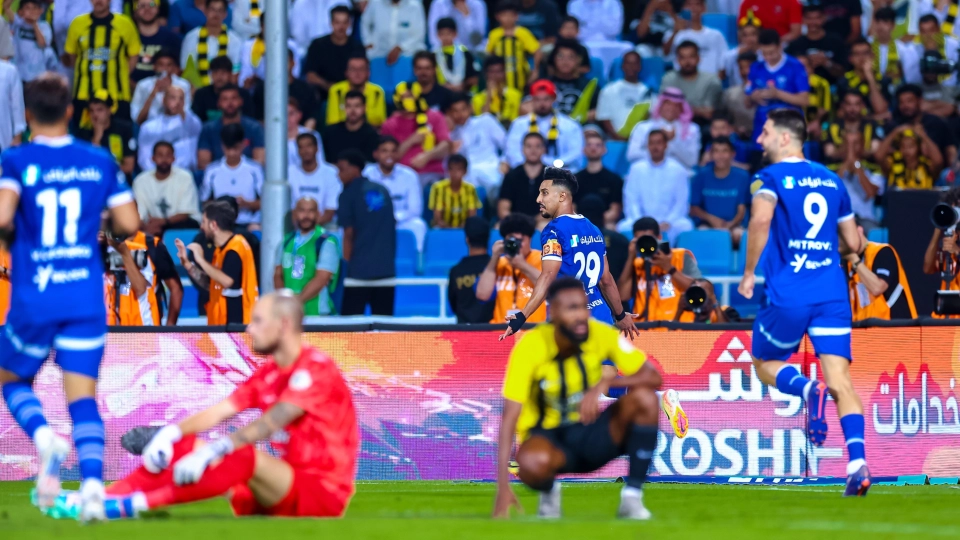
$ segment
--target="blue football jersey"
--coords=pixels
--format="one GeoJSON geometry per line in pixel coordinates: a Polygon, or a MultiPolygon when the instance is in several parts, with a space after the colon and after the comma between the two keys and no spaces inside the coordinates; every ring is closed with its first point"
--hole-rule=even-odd
{"type": "MultiPolygon", "coordinates": [[[[793,57],[784,54],[779,65],[775,66],[769,66],[763,61],[755,62],[751,67],[744,89],[748,96],[757,90],[767,88],[771,86],[791,94],[810,92],[809,78],[802,63],[793,57]]],[[[757,106],[755,114],[753,137],[754,142],[760,134],[769,112],[779,108],[790,108],[803,113],[803,109],[779,100],[773,100],[764,105],[757,106]]]]}
{"type": "Polygon", "coordinates": [[[849,195],[840,179],[823,165],[799,159],[792,159],[764,168],[754,178],[750,188],[753,194],[765,193],[776,198],[777,202],[770,228],[770,235],[761,258],[760,267],[766,280],[766,292],[771,304],[781,306],[819,304],[834,301],[849,302],[849,295],[845,276],[841,267],[838,242],[838,222],[854,219],[849,195]]]}
{"type": "Polygon", "coordinates": [[[97,238],[103,209],[114,207],[133,201],[133,196],[114,158],[107,151],[68,137],[48,138],[37,137],[34,142],[6,150],[0,156],[0,188],[18,191],[20,198],[14,221],[15,233],[11,247],[11,318],[18,313],[28,313],[31,320],[59,321],[100,316],[105,317],[103,265],[97,238]]]}
{"type": "Polygon", "coordinates": [[[558,276],[574,277],[582,282],[588,297],[588,304],[595,318],[612,323],[611,313],[600,291],[599,282],[603,274],[606,249],[602,232],[582,215],[568,215],[558,216],[544,228],[541,234],[542,244],[542,261],[561,261],[561,266],[558,276]]]}

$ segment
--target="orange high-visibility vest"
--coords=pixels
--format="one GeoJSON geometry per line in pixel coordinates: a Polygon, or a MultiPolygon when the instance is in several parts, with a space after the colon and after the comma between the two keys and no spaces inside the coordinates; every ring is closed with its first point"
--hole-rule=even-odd
{"type": "Polygon", "coordinates": [[[243,324],[249,323],[253,307],[259,296],[258,283],[252,249],[242,235],[236,234],[228,240],[224,246],[215,248],[213,266],[218,269],[222,269],[224,258],[229,251],[234,251],[240,256],[242,263],[242,281],[240,290],[231,289],[225,291],[221,284],[211,279],[209,286],[210,297],[206,307],[209,325],[227,325],[227,298],[235,294],[241,297],[243,308],[243,324]]]}
{"type": "MultiPolygon", "coordinates": [[[[884,247],[890,247],[893,252],[897,262],[899,281],[888,300],[884,294],[873,298],[861,283],[860,276],[854,273],[849,281],[851,304],[853,316],[853,321],[860,321],[872,318],[890,320],[891,308],[899,301],[906,301],[909,308],[911,318],[916,318],[917,314],[911,291],[904,271],[897,252],[889,244],[873,242],[868,242],[861,263],[871,269],[877,255],[884,247]]],[[[849,276],[852,271],[852,264],[847,262],[846,267],[849,276]]]]}

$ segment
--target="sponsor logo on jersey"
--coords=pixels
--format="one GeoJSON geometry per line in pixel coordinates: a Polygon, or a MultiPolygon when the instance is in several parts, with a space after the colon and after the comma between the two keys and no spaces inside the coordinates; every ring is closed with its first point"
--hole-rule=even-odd
{"type": "Polygon", "coordinates": [[[784,177],[782,182],[785,189],[792,189],[794,188],[796,184],[795,179],[791,176],[787,176],[785,177],[784,177]]]}
{"type": "Polygon", "coordinates": [[[805,254],[794,254],[795,260],[789,263],[793,268],[795,273],[799,273],[801,269],[814,270],[824,267],[830,266],[834,262],[829,257],[821,261],[814,261],[808,260],[808,255],[804,253],[805,254]]]}
{"type": "Polygon", "coordinates": [[[562,247],[557,239],[551,238],[543,245],[542,252],[542,256],[562,256],[562,247]]]}
{"type": "Polygon", "coordinates": [[[40,176],[40,170],[38,166],[34,165],[29,165],[25,170],[23,174],[23,184],[27,187],[31,187],[35,185],[40,176]]]}
{"type": "Polygon", "coordinates": [[[55,270],[52,265],[48,265],[42,266],[38,266],[36,274],[33,281],[38,287],[39,292],[44,292],[50,283],[59,284],[86,280],[90,277],[88,268],[78,268],[66,270],[55,270]]]}
{"type": "Polygon", "coordinates": [[[838,185],[834,180],[829,178],[823,179],[816,177],[815,178],[809,177],[804,177],[797,182],[797,186],[815,188],[820,187],[829,187],[834,189],[838,189],[838,185]]]}
{"type": "MultiPolygon", "coordinates": [[[[602,235],[595,236],[585,236],[580,238],[579,243],[582,245],[589,245],[593,243],[604,243],[604,239],[602,235]]],[[[574,237],[572,241],[573,246],[576,247],[576,237],[574,237]]]]}
{"type": "Polygon", "coordinates": [[[71,167],[66,169],[60,168],[51,169],[43,173],[43,181],[46,183],[67,183],[75,181],[87,181],[98,182],[102,179],[102,175],[99,169],[95,167],[88,167],[81,169],[71,167]]]}
{"type": "Polygon", "coordinates": [[[574,248],[578,246],[578,237],[574,235],[574,236],[571,237],[570,243],[572,248],[574,248]]]}
{"type": "Polygon", "coordinates": [[[40,249],[31,251],[31,259],[35,262],[39,263],[67,259],[88,259],[92,257],[92,251],[89,246],[81,245],[79,246],[59,246],[47,249],[40,249]]]}

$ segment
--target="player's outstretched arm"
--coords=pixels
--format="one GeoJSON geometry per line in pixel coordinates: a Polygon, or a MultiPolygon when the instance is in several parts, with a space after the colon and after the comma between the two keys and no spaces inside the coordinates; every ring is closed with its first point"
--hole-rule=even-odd
{"type": "Polygon", "coordinates": [[[226,399],[204,410],[189,417],[178,424],[170,424],[158,431],[144,448],[142,454],[143,462],[147,469],[154,472],[164,469],[169,466],[169,462],[173,455],[172,445],[177,442],[184,436],[200,433],[210,429],[236,414],[238,410],[230,399],[226,399]]]}
{"type": "Polygon", "coordinates": [[[542,268],[540,276],[535,285],[532,295],[521,312],[517,314],[508,327],[504,334],[500,336],[501,340],[513,334],[519,329],[529,316],[535,312],[545,300],[547,292],[550,286],[556,278],[561,267],[561,261],[550,261],[542,261],[542,268]],[[520,320],[518,325],[515,320],[520,320]]]}
{"type": "Polygon", "coordinates": [[[634,314],[626,312],[621,301],[620,290],[616,281],[609,271],[609,265],[606,255],[604,255],[604,270],[599,283],[600,290],[602,295],[605,299],[613,315],[616,325],[624,335],[633,340],[639,333],[636,327],[634,314]]]}
{"type": "Polygon", "coordinates": [[[747,298],[752,298],[755,281],[755,271],[764,248],[768,240],[770,226],[776,204],[776,197],[761,191],[754,196],[751,211],[751,217],[748,228],[748,240],[747,253],[744,274],[739,287],[740,294],[747,298]]]}
{"type": "Polygon", "coordinates": [[[19,192],[11,189],[0,188],[0,230],[7,231],[12,227],[15,215],[19,202],[19,192]]]}
{"type": "Polygon", "coordinates": [[[499,431],[497,461],[497,488],[493,513],[493,517],[502,519],[509,518],[510,508],[515,506],[522,511],[520,504],[510,486],[509,463],[514,444],[517,423],[522,409],[522,404],[505,398],[499,431]]]}

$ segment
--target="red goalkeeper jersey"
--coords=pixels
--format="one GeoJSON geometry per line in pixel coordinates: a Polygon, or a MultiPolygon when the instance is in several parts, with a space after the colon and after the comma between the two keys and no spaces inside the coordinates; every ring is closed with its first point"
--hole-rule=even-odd
{"type": "Polygon", "coordinates": [[[350,391],[334,361],[324,354],[304,344],[300,357],[286,369],[280,367],[270,358],[246,381],[240,385],[230,397],[230,401],[240,410],[255,408],[265,411],[279,401],[292,404],[304,410],[304,414],[271,439],[270,444],[295,470],[316,475],[329,491],[348,498],[353,494],[359,436],[356,415],[350,391]]]}

